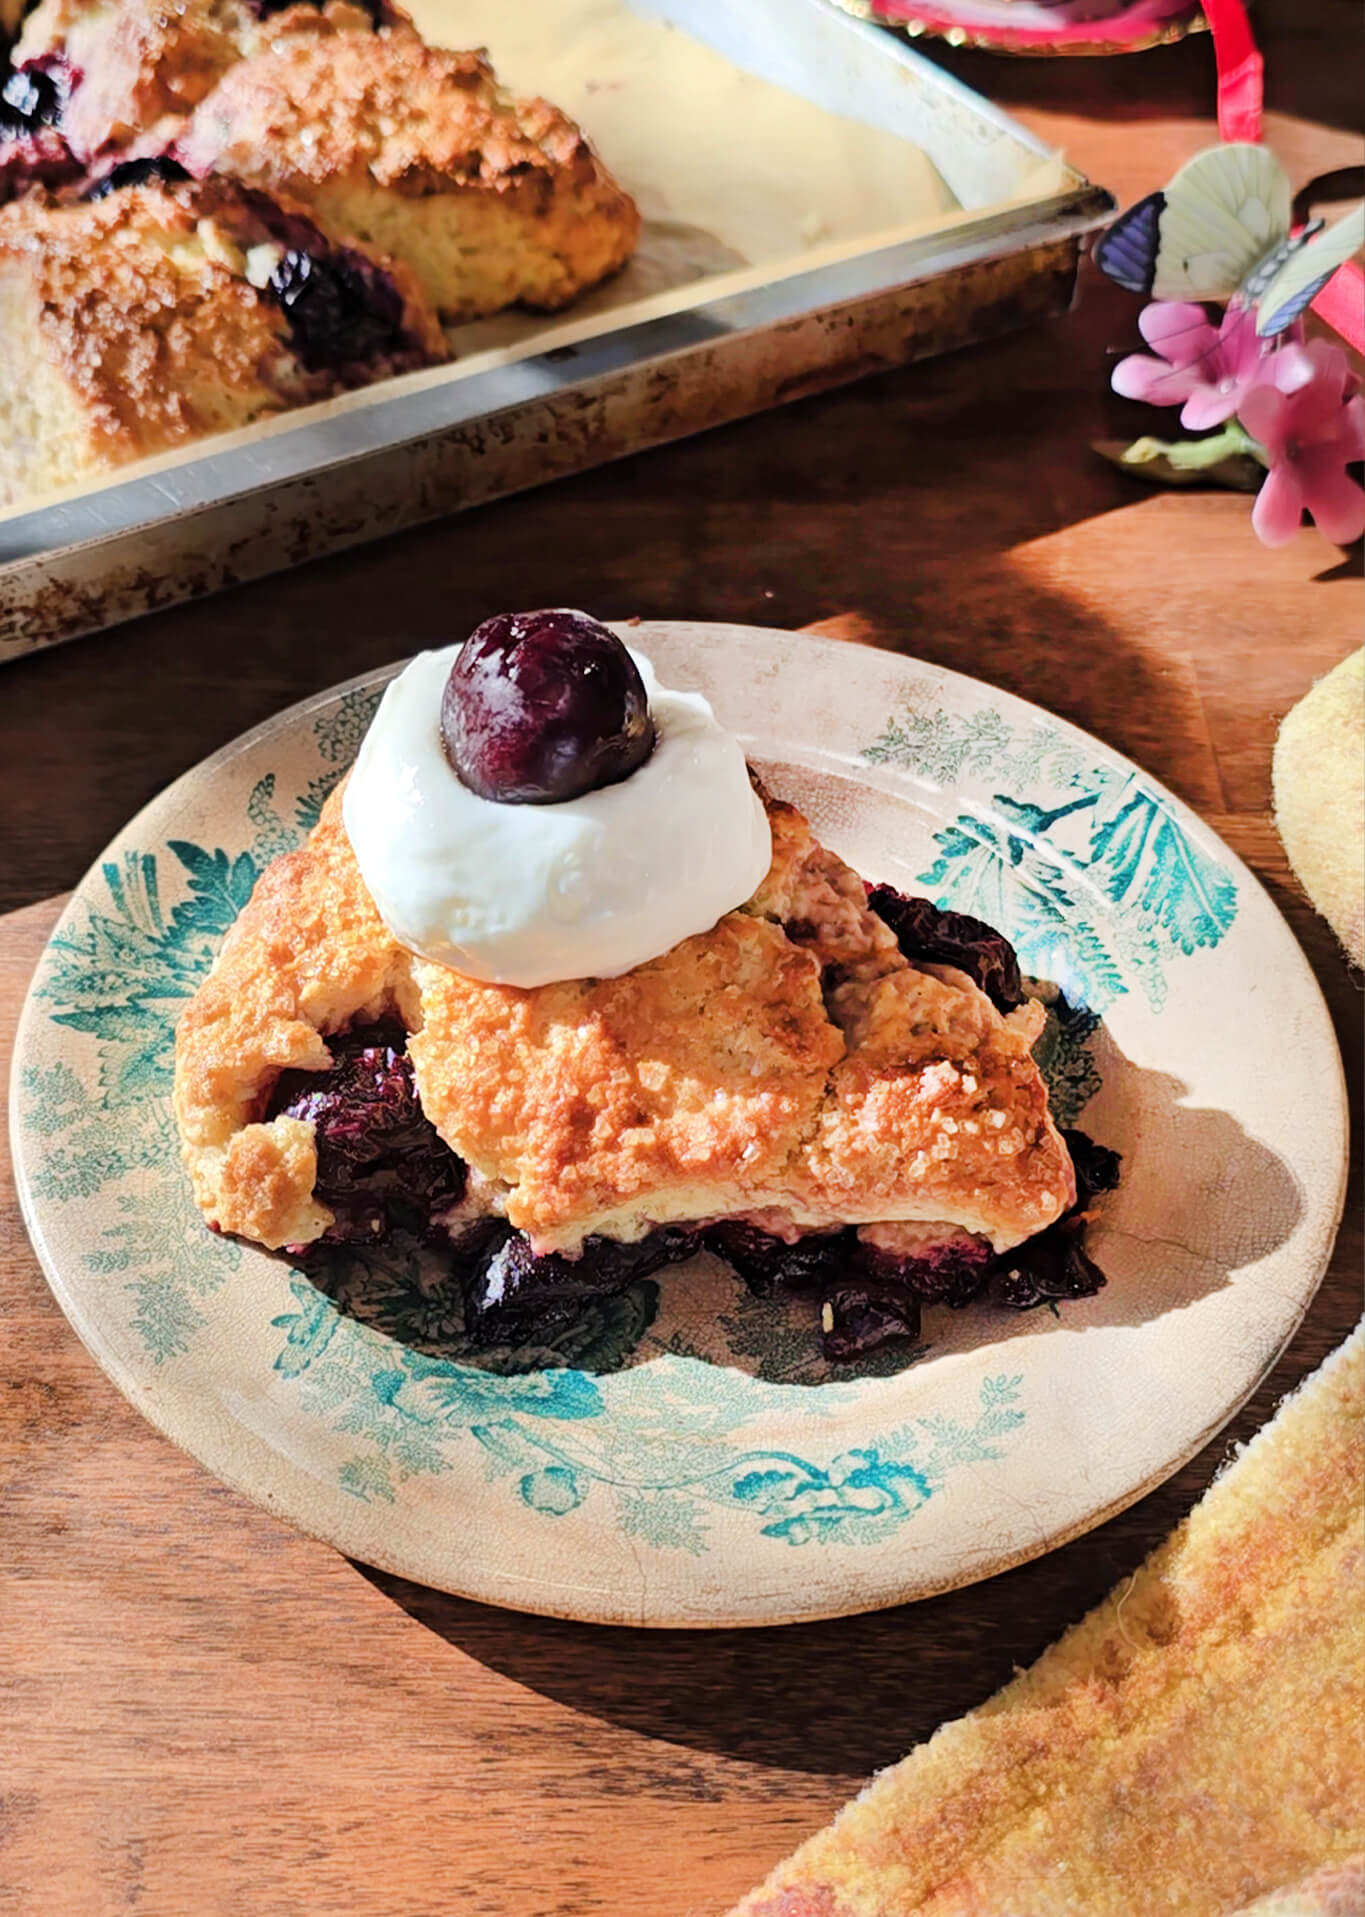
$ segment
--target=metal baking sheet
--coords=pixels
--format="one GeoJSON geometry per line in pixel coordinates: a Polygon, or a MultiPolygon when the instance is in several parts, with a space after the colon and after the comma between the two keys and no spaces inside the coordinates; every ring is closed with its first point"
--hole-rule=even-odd
{"type": "MultiPolygon", "coordinates": [[[[0,660],[517,490],[879,370],[1026,324],[1070,303],[1081,237],[1105,221],[1113,202],[1037,139],[892,36],[815,0],[574,0],[588,29],[611,35],[610,9],[630,13],[630,45],[652,52],[651,32],[688,36],[726,64],[697,70],[699,86],[730,76],[740,108],[729,124],[775,114],[773,140],[782,139],[782,100],[851,122],[869,149],[850,156],[885,163],[887,137],[905,143],[905,220],[888,227],[875,189],[850,204],[828,202],[829,155],[794,130],[780,196],[718,217],[717,183],[755,163],[755,147],[727,152],[726,115],[708,130],[711,176],[679,184],[662,130],[655,155],[618,111],[609,126],[631,133],[630,164],[618,168],[647,215],[639,262],[564,316],[510,315],[453,333],[456,361],[137,465],[92,489],[0,515],[0,660]],[[825,180],[801,175],[805,147],[825,180]]],[[[414,9],[429,38],[458,44],[462,20],[489,21],[488,0],[426,0],[414,9]]],[[[658,93],[669,46],[638,76],[658,93]]],[[[507,76],[555,96],[555,73],[507,76]]],[[[578,114],[597,137],[590,100],[578,114]]],[[[560,90],[575,110],[567,67],[560,90]]]]}

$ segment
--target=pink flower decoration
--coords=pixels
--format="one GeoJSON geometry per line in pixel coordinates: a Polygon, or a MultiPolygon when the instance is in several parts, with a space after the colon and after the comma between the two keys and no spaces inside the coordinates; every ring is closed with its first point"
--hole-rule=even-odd
{"type": "Polygon", "coordinates": [[[1136,353],[1121,360],[1112,373],[1112,388],[1123,396],[1157,405],[1182,405],[1181,424],[1194,431],[1220,425],[1238,412],[1245,394],[1260,375],[1266,355],[1255,330],[1254,312],[1246,308],[1228,310],[1217,329],[1208,321],[1202,305],[1180,302],[1153,302],[1145,308],[1138,321],[1140,332],[1159,357],[1136,353]]]}
{"type": "Polygon", "coordinates": [[[1339,545],[1349,545],[1365,531],[1365,492],[1346,474],[1346,466],[1365,457],[1365,403],[1357,393],[1344,352],[1326,341],[1313,340],[1305,346],[1291,345],[1267,360],[1266,375],[1246,396],[1241,405],[1241,424],[1264,448],[1271,465],[1253,507],[1253,528],[1263,542],[1274,547],[1290,542],[1306,510],[1326,538],[1339,545]]]}

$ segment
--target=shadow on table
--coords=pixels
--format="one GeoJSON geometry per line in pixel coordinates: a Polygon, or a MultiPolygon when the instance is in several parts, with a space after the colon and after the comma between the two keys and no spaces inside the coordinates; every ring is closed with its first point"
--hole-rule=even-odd
{"type": "MultiPolygon", "coordinates": [[[[1039,1651],[1052,1631],[1024,1601],[999,1616],[1006,1579],[898,1609],[815,1624],[745,1630],[645,1632],[506,1613],[357,1565],[356,1569],[420,1624],[503,1677],[573,1710],[650,1739],[768,1767],[859,1779],[896,1759],[945,1720],[980,1703],[1039,1651]]],[[[1114,1581],[1109,1570],[1076,1566],[1076,1617],[1114,1581]]]]}
{"type": "Polygon", "coordinates": [[[1358,542],[1353,548],[1341,554],[1337,563],[1327,567],[1313,576],[1313,583],[1325,583],[1347,579],[1359,579],[1365,576],[1365,549],[1358,542]]]}
{"type": "Polygon", "coordinates": [[[640,1737],[745,1764],[847,1779],[851,1787],[900,1757],[945,1722],[981,1704],[1142,1562],[1203,1486],[1155,1494],[1120,1521],[998,1578],[895,1609],[804,1625],[718,1631],[632,1630],[508,1613],[441,1593],[359,1565],[354,1567],[416,1622],[490,1670],[567,1708],[640,1737]]]}

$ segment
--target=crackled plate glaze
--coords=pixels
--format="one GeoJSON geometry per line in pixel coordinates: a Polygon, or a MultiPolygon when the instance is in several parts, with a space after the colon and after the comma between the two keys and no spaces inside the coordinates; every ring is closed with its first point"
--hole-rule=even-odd
{"type": "Polygon", "coordinates": [[[1108,1288],[1055,1314],[928,1310],[919,1348],[882,1353],[862,1370],[822,1366],[808,1309],[752,1300],[720,1267],[702,1258],[596,1306],[554,1347],[472,1360],[440,1268],[394,1245],[336,1266],[327,1296],[285,1260],[209,1234],[188,1198],[170,1108],[174,1022],[266,862],[301,839],[351,760],[388,674],[356,682],[295,707],[206,762],[142,811],[80,885],[39,966],[21,1025],[13,1084],[14,1155],[30,1230],[58,1300],[100,1363],[144,1414],[231,1485],[343,1552],[410,1578],[504,1605],[592,1620],[662,1625],[754,1624],[848,1613],[942,1590],[1001,1570],[1094,1525],[1173,1471],[1238,1408],[1294,1330],[1327,1262],[1342,1199],[1346,1116],[1338,1054],[1321,996],[1295,941],[1257,883],[1211,832],[1154,781],[1089,737],[977,682],[885,654],[757,629],[649,623],[631,633],[669,682],[702,688],[769,778],[861,872],[985,918],[1008,932],[1053,1005],[1040,1051],[1059,1116],[1123,1151],[1126,1175],[1092,1239],[1108,1288]]]}

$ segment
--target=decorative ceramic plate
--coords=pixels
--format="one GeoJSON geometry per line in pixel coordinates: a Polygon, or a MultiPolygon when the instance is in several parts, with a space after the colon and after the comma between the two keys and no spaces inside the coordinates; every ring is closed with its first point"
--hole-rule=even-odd
{"type": "Polygon", "coordinates": [[[834,0],[843,10],[905,32],[911,38],[926,36],[944,39],[949,44],[1017,54],[1060,54],[1093,56],[1137,52],[1176,41],[1207,26],[1200,6],[1191,0],[834,0]]]}
{"type": "Polygon", "coordinates": [[[751,1624],[833,1615],[918,1597],[995,1573],[1098,1523],[1174,1471],[1240,1406],[1293,1332],[1325,1268],[1342,1202],[1346,1124],[1339,1054],[1317,986],[1290,932],[1252,876],[1201,823],[1151,779],[1083,733],[971,680],[873,650],[737,627],[647,623],[632,633],[669,682],[702,688],[768,778],[860,872],[979,915],[1006,931],[1053,1001],[1041,1053],[1058,1116],[1123,1151],[1125,1176],[1090,1243],[1110,1282],[1099,1296],[1050,1311],[928,1310],[921,1347],[884,1350],[861,1369],[823,1366],[808,1308],[757,1300],[704,1257],[591,1307],[554,1348],[470,1356],[456,1298],[416,1253],[390,1246],[336,1266],[327,1296],[287,1261],[206,1231],[183,1178],[170,1106],[174,1022],[266,862],[302,837],[354,755],[388,673],[351,683],[293,708],[201,765],[140,813],[78,888],[38,969],[20,1029],[12,1094],[17,1175],[29,1227],[58,1300],[97,1359],[140,1411],[232,1486],[352,1557],[480,1600],[583,1619],[651,1624],[751,1624]]]}

